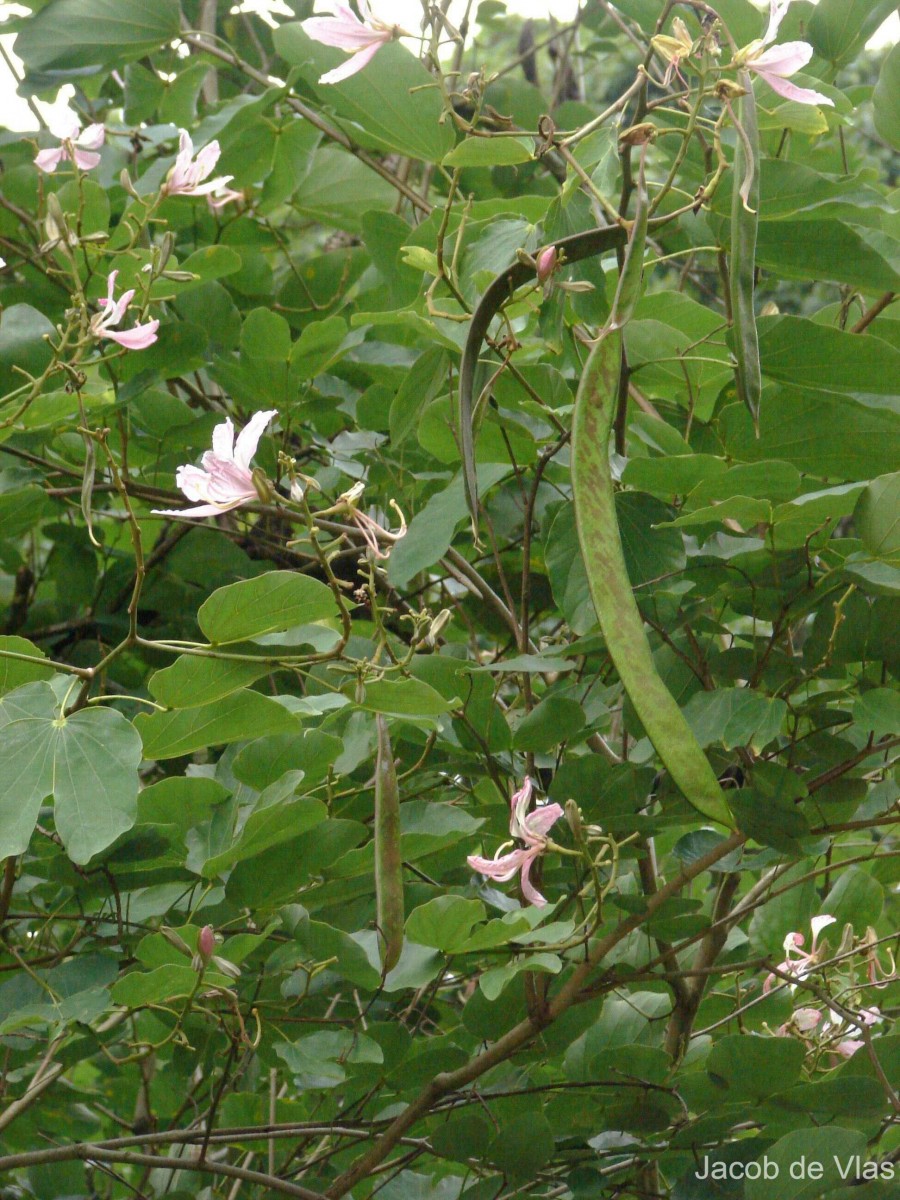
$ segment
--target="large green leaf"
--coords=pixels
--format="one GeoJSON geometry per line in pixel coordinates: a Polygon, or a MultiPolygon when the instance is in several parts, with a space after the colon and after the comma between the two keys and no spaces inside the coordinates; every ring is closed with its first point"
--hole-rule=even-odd
{"type": "Polygon", "coordinates": [[[347,59],[345,53],[324,46],[308,37],[298,22],[279,26],[273,36],[276,50],[288,62],[296,66],[307,85],[341,119],[349,133],[366,144],[433,162],[439,162],[453,145],[454,138],[451,123],[441,123],[442,104],[432,77],[410,52],[396,43],[383,46],[363,71],[335,85],[319,84],[319,76],[347,59]]]}
{"type": "Polygon", "coordinates": [[[269,633],[332,618],[338,615],[333,595],[326,585],[308,576],[288,571],[275,571],[217,589],[201,606],[198,613],[198,624],[211,643],[219,645],[243,641],[269,633]]]}
{"type": "Polygon", "coordinates": [[[890,52],[883,63],[879,79],[873,94],[874,121],[878,133],[896,149],[900,151],[900,45],[896,45],[890,52]]]}
{"type": "Polygon", "coordinates": [[[856,1159],[865,1164],[867,1158],[866,1135],[856,1130],[828,1126],[820,1128],[808,1127],[787,1134],[766,1150],[761,1159],[768,1160],[770,1167],[753,1178],[748,1174],[745,1189],[746,1200],[816,1200],[843,1181],[847,1182],[856,1177],[856,1159]]]}
{"type": "Polygon", "coordinates": [[[138,787],[137,769],[142,756],[140,740],[133,726],[116,710],[98,707],[80,710],[67,717],[61,715],[59,701],[47,682],[27,683],[0,700],[0,858],[23,853],[27,847],[43,802],[53,797],[55,826],[72,860],[83,864],[134,825],[138,787]]]}
{"type": "Polygon", "coordinates": [[[769,378],[811,388],[818,387],[834,391],[894,395],[900,373],[900,350],[874,336],[862,337],[799,317],[779,316],[760,319],[760,354],[763,372],[769,378]]]}
{"type": "Polygon", "coordinates": [[[825,219],[820,215],[813,220],[761,221],[759,228],[757,246],[757,262],[778,277],[792,279],[827,280],[851,285],[867,291],[895,290],[900,284],[900,277],[896,265],[896,254],[892,241],[876,231],[859,228],[840,220],[825,219]]]}
{"type": "Polygon", "coordinates": [[[65,70],[92,65],[114,65],[127,58],[138,58],[165,45],[179,35],[181,14],[178,0],[155,0],[151,5],[142,0],[52,0],[24,28],[15,42],[15,50],[30,71],[65,70]]]}
{"type": "Polygon", "coordinates": [[[849,61],[896,8],[895,0],[820,0],[809,21],[808,38],[818,55],[836,65],[849,61]]]}
{"type": "Polygon", "coordinates": [[[181,656],[170,666],[154,673],[148,684],[151,693],[157,701],[169,708],[185,708],[208,704],[237,690],[248,686],[270,671],[270,666],[265,662],[219,659],[187,654],[181,656]]]}
{"type": "Polygon", "coordinates": [[[299,737],[300,724],[296,716],[281,704],[259,693],[242,689],[213,703],[164,713],[140,714],[134,724],[142,737],[145,757],[156,760],[182,756],[210,746],[222,745],[263,735],[296,730],[299,737]]]}
{"type": "Polygon", "coordinates": [[[865,547],[874,557],[891,558],[900,556],[900,471],[877,478],[871,482],[860,497],[854,515],[858,531],[865,547]]]}

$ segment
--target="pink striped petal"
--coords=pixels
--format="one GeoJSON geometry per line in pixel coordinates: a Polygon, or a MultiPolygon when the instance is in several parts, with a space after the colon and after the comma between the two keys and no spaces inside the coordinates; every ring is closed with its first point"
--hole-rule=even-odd
{"type": "Polygon", "coordinates": [[[169,517],[180,518],[186,517],[197,518],[220,515],[239,506],[240,500],[236,502],[222,505],[204,504],[179,510],[150,510],[155,515],[160,515],[169,517]]]}
{"type": "Polygon", "coordinates": [[[533,905],[541,908],[547,904],[546,898],[534,887],[530,880],[530,873],[533,863],[539,852],[535,850],[526,855],[526,861],[522,864],[521,879],[521,887],[523,896],[533,905]]]}
{"type": "Polygon", "coordinates": [[[103,336],[130,350],[142,350],[149,347],[157,341],[157,331],[159,324],[159,320],[155,319],[142,325],[136,325],[131,330],[119,331],[108,329],[104,331],[103,336]]]}
{"type": "Polygon", "coordinates": [[[371,60],[387,38],[372,42],[373,43],[354,54],[345,62],[336,68],[322,75],[319,79],[319,84],[333,84],[343,81],[363,69],[371,60]]]}
{"type": "Polygon", "coordinates": [[[811,44],[801,41],[797,41],[775,45],[755,56],[748,64],[751,69],[781,76],[789,76],[808,64],[814,52],[811,44]]]}
{"type": "Polygon", "coordinates": [[[88,126],[85,129],[77,138],[75,143],[78,148],[89,151],[98,149],[104,145],[106,132],[105,127],[102,123],[96,123],[88,126]]]}
{"type": "Polygon", "coordinates": [[[562,807],[558,804],[554,803],[537,808],[524,818],[525,838],[532,837],[544,838],[552,827],[564,814],[562,807]]]}
{"type": "Polygon", "coordinates": [[[34,160],[35,165],[41,170],[50,173],[54,172],[56,168],[65,155],[65,151],[63,147],[41,150],[36,156],[34,160]]]}
{"type": "Polygon", "coordinates": [[[471,868],[481,874],[500,882],[505,882],[512,878],[516,872],[524,867],[526,860],[530,861],[529,852],[522,849],[517,849],[496,859],[487,859],[480,856],[468,856],[466,861],[471,868]]]}
{"type": "Polygon", "coordinates": [[[250,461],[256,451],[261,436],[270,422],[277,414],[277,410],[257,411],[238,436],[234,446],[233,458],[236,463],[245,470],[249,470],[250,461]]]}
{"type": "Polygon", "coordinates": [[[826,96],[811,89],[802,88],[777,75],[772,75],[757,69],[757,74],[773,91],[789,100],[804,104],[834,106],[834,102],[826,96]]]}

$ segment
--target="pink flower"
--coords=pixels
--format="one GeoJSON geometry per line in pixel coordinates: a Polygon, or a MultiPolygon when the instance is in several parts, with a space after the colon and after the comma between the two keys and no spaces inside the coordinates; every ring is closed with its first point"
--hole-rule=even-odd
{"type": "Polygon", "coordinates": [[[100,155],[95,152],[105,142],[105,129],[103,123],[91,124],[82,133],[80,123],[74,114],[68,113],[57,127],[61,141],[58,147],[40,151],[34,159],[35,165],[45,172],[52,173],[62,160],[71,160],[79,170],[90,170],[100,162],[100,155]]]}
{"type": "Polygon", "coordinates": [[[301,22],[301,26],[310,38],[323,44],[352,52],[351,57],[336,68],[322,75],[319,80],[319,84],[330,84],[339,82],[362,70],[371,60],[381,46],[393,39],[396,29],[374,18],[366,0],[357,0],[363,20],[359,19],[347,4],[336,2],[330,4],[332,16],[310,18],[301,22]]]}
{"type": "Polygon", "coordinates": [[[212,450],[204,453],[201,468],[190,465],[179,466],[176,475],[176,483],[189,500],[202,502],[194,507],[180,510],[152,510],[157,515],[180,517],[202,517],[219,515],[259,498],[249,463],[256,451],[261,436],[277,410],[256,412],[235,440],[234,427],[230,419],[214,428],[212,450]]]}
{"type": "Polygon", "coordinates": [[[524,848],[517,848],[505,854],[500,854],[507,844],[502,845],[493,859],[488,859],[478,856],[469,856],[466,861],[472,869],[499,882],[509,881],[517,871],[521,871],[521,886],[523,895],[531,904],[541,907],[547,904],[545,897],[530,883],[530,873],[533,862],[547,849],[547,834],[556,821],[564,815],[562,807],[556,803],[543,806],[529,812],[533,788],[531,779],[526,777],[520,790],[513,794],[511,801],[510,832],[513,838],[525,843],[524,848]]]}
{"type": "Polygon", "coordinates": [[[90,323],[91,331],[96,338],[112,340],[127,349],[142,350],[156,342],[159,323],[157,319],[138,325],[127,331],[121,331],[114,328],[121,322],[129,305],[135,294],[134,288],[124,292],[116,302],[113,298],[114,287],[118,272],[114,270],[108,275],[108,295],[98,301],[103,311],[93,316],[90,323]]]}
{"type": "Polygon", "coordinates": [[[394,532],[381,525],[358,507],[364,491],[364,483],[358,482],[338,498],[353,522],[360,531],[367,546],[375,559],[388,560],[390,551],[383,551],[379,544],[379,539],[394,543],[407,534],[407,524],[405,518],[396,501],[392,499],[389,503],[399,517],[400,525],[398,531],[394,532]]]}
{"type": "Polygon", "coordinates": [[[802,68],[809,62],[813,54],[813,47],[808,43],[800,41],[786,43],[766,49],[776,38],[781,23],[792,0],[770,0],[770,16],[767,30],[763,38],[750,43],[735,55],[734,66],[744,67],[755,73],[777,93],[788,99],[807,104],[821,104],[833,106],[833,101],[826,96],[813,90],[801,88],[788,82],[786,78],[802,68]]]}
{"type": "MultiPolygon", "coordinates": [[[[803,979],[818,960],[817,942],[819,935],[824,928],[836,922],[836,918],[829,915],[822,915],[811,919],[812,940],[809,952],[802,950],[805,941],[804,934],[797,932],[789,932],[782,943],[787,958],[778,965],[777,970],[798,979],[803,979]]],[[[763,985],[763,992],[767,994],[779,977],[774,974],[768,974],[763,985]]]]}
{"type": "Polygon", "coordinates": [[[195,160],[192,140],[185,129],[180,131],[179,151],[174,164],[168,174],[162,190],[166,195],[205,195],[220,191],[234,176],[224,176],[205,182],[219,159],[221,151],[217,140],[212,141],[198,151],[195,160]]]}
{"type": "Polygon", "coordinates": [[[814,1008],[804,1007],[794,1010],[790,1019],[775,1030],[776,1036],[786,1036],[801,1035],[812,1032],[821,1021],[821,1013],[814,1008]]]}

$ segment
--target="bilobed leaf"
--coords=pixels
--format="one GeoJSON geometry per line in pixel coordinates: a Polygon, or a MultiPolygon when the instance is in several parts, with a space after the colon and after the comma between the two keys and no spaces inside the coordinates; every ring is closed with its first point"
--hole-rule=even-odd
{"type": "MultiPolygon", "coordinates": [[[[867,1159],[866,1135],[857,1130],[833,1126],[805,1127],[782,1136],[774,1145],[766,1148],[764,1156],[772,1166],[764,1173],[761,1167],[757,1175],[748,1174],[745,1189],[746,1200],[812,1200],[832,1191],[842,1180],[846,1183],[855,1178],[855,1162],[857,1155],[862,1163],[867,1159]],[[810,1168],[813,1163],[817,1164],[813,1172],[810,1168]]],[[[764,1039],[769,1042],[785,1041],[789,1039],[764,1039]]]]}
{"type": "Polygon", "coordinates": [[[482,901],[447,895],[440,896],[413,910],[406,921],[406,936],[411,941],[453,954],[465,945],[474,926],[485,919],[485,909],[482,901]]]}
{"type": "Polygon", "coordinates": [[[896,381],[900,376],[900,350],[874,336],[864,337],[794,316],[778,316],[760,319],[760,351],[763,373],[771,379],[809,387],[826,387],[830,390],[890,395],[896,391],[896,381]]]}
{"type": "Polygon", "coordinates": [[[113,65],[127,58],[137,58],[159,48],[178,36],[180,29],[180,6],[177,0],[155,0],[151,5],[139,0],[54,0],[32,18],[17,38],[15,49],[30,71],[65,70],[92,65],[113,65]]]}
{"type": "Polygon", "coordinates": [[[489,167],[501,165],[513,165],[533,160],[532,145],[521,138],[497,137],[481,137],[469,136],[462,141],[442,159],[444,167],[489,167]]]}
{"type": "Polygon", "coordinates": [[[882,558],[892,558],[900,556],[900,471],[873,480],[859,498],[854,515],[856,525],[864,545],[872,555],[882,558]]]}
{"type": "Polygon", "coordinates": [[[319,84],[319,76],[346,60],[346,53],[322,45],[310,39],[297,21],[276,28],[273,39],[277,52],[288,62],[298,67],[303,80],[344,123],[349,133],[368,145],[394,151],[431,162],[440,162],[453,143],[452,125],[439,123],[442,112],[440,95],[426,69],[408,50],[395,42],[381,47],[363,71],[335,85],[319,84]]]}
{"type": "MultiPolygon", "coordinates": [[[[205,878],[213,878],[240,861],[252,858],[275,846],[291,840],[311,829],[327,817],[327,811],[321,801],[310,798],[287,798],[274,803],[263,804],[264,792],[259,805],[249,817],[232,847],[210,859],[203,866],[202,872],[205,878]]],[[[299,782],[303,772],[291,772],[286,777],[285,790],[299,782]]]]}
{"type": "Polygon", "coordinates": [[[326,585],[308,576],[288,571],[275,571],[217,589],[198,610],[198,624],[212,644],[222,645],[250,639],[265,634],[338,616],[333,596],[326,585]]]}
{"type": "Polygon", "coordinates": [[[299,736],[300,724],[296,716],[281,704],[257,692],[242,689],[213,703],[164,713],[140,714],[134,723],[142,738],[145,757],[158,760],[180,756],[211,746],[222,745],[267,734],[296,730],[299,736]]]}
{"type": "Polygon", "coordinates": [[[237,690],[248,686],[270,671],[270,665],[264,661],[259,662],[218,659],[195,655],[182,655],[170,666],[154,673],[148,684],[149,690],[157,701],[169,708],[185,708],[208,704],[237,690]]]}
{"type": "Polygon", "coordinates": [[[25,655],[37,660],[46,659],[43,651],[26,638],[13,635],[0,636],[0,696],[10,692],[26,683],[52,678],[55,672],[53,665],[49,661],[45,664],[39,661],[29,662],[6,657],[4,653],[9,654],[25,655]]]}
{"type": "Polygon", "coordinates": [[[809,19],[808,38],[818,55],[834,64],[846,62],[853,57],[896,7],[894,0],[821,0],[809,19]]]}
{"type": "Polygon", "coordinates": [[[53,796],[55,825],[72,860],[83,864],[134,825],[138,784],[137,769],[142,756],[139,738],[133,726],[116,710],[98,707],[80,710],[67,717],[60,716],[59,703],[49,683],[36,682],[23,685],[0,702],[0,857],[22,854],[27,847],[43,801],[53,796]]]}
{"type": "Polygon", "coordinates": [[[878,133],[896,149],[900,150],[900,45],[895,45],[883,62],[878,82],[873,94],[874,121],[878,133]]]}
{"type": "MultiPolygon", "coordinates": [[[[433,688],[419,679],[402,680],[380,680],[365,684],[364,695],[356,700],[360,708],[387,715],[433,717],[449,712],[457,705],[445,699],[433,688]]],[[[352,694],[354,689],[347,693],[352,694]]]]}
{"type": "Polygon", "coordinates": [[[726,1093],[728,1099],[758,1099],[784,1089],[799,1078],[804,1060],[804,1046],[799,1040],[788,1038],[758,1037],[737,1034],[724,1036],[713,1047],[706,1061],[706,1071],[717,1085],[726,1093]]]}

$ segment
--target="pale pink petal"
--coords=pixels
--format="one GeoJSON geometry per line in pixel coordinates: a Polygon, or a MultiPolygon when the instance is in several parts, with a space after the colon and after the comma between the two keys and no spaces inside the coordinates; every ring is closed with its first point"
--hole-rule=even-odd
{"type": "Polygon", "coordinates": [[[223,422],[214,428],[212,436],[212,446],[214,455],[222,459],[234,459],[234,441],[235,433],[233,423],[229,417],[223,422]]]}
{"type": "Polygon", "coordinates": [[[822,930],[835,923],[838,919],[831,915],[824,914],[811,919],[810,924],[813,937],[812,936],[811,950],[815,950],[818,938],[822,930]]]}
{"type": "Polygon", "coordinates": [[[76,143],[76,147],[86,150],[96,150],[105,144],[105,126],[101,123],[90,124],[77,138],[76,143]]]}
{"type": "Polygon", "coordinates": [[[270,422],[277,414],[277,410],[269,410],[256,412],[238,436],[234,448],[234,461],[241,467],[248,471],[250,461],[256,451],[261,436],[270,422]]]}
{"type": "MultiPolygon", "coordinates": [[[[223,187],[230,182],[233,176],[232,175],[220,177],[205,183],[191,182],[175,190],[182,194],[194,196],[203,196],[214,192],[223,187]]],[[[173,192],[170,186],[169,191],[173,192]]]]}
{"type": "Polygon", "coordinates": [[[748,65],[752,69],[781,76],[789,76],[808,64],[813,54],[813,47],[803,40],[775,45],[752,58],[748,65]]]}
{"type": "Polygon", "coordinates": [[[378,34],[357,19],[348,9],[346,18],[314,17],[301,22],[301,26],[308,37],[322,44],[350,51],[354,51],[368,45],[378,34]]]}
{"type": "Polygon", "coordinates": [[[208,489],[209,478],[206,472],[193,465],[186,465],[176,468],[176,485],[186,496],[190,501],[206,501],[208,497],[208,489]]]}
{"type": "Polygon", "coordinates": [[[201,180],[206,178],[213,170],[221,154],[220,146],[218,140],[214,140],[202,148],[197,154],[195,162],[198,172],[198,178],[201,180]]]}
{"type": "Polygon", "coordinates": [[[384,41],[379,40],[354,54],[345,62],[336,68],[322,75],[319,79],[319,84],[333,84],[343,81],[361,70],[369,63],[384,41]]]}
{"type": "Polygon", "coordinates": [[[100,154],[90,151],[82,150],[74,147],[74,164],[81,170],[87,171],[92,169],[98,165],[101,159],[100,154]]]}
{"type": "Polygon", "coordinates": [[[533,856],[527,850],[517,849],[496,859],[487,859],[480,856],[468,856],[466,861],[471,868],[481,874],[500,882],[505,882],[512,878],[533,856]]]}
{"type": "Polygon", "coordinates": [[[521,873],[521,887],[524,898],[532,904],[541,908],[547,904],[546,898],[530,883],[530,871],[533,863],[538,854],[537,849],[526,854],[526,859],[523,863],[521,873]]]}
{"type": "Polygon", "coordinates": [[[103,323],[104,327],[116,326],[123,318],[128,307],[135,293],[134,289],[130,289],[122,294],[118,301],[111,302],[108,298],[104,306],[107,310],[104,314],[103,323]]]}
{"type": "Polygon", "coordinates": [[[178,518],[185,517],[198,518],[210,516],[216,516],[238,507],[241,501],[236,501],[232,503],[222,505],[204,504],[180,510],[150,510],[153,514],[178,518]]]}
{"type": "Polygon", "coordinates": [[[34,159],[34,163],[39,169],[49,173],[53,172],[65,155],[65,151],[63,147],[59,147],[54,149],[46,149],[39,152],[34,159]]]}
{"type": "Polygon", "coordinates": [[[792,1020],[797,1029],[803,1032],[808,1032],[817,1026],[821,1019],[821,1013],[817,1010],[813,1008],[799,1008],[794,1011],[792,1020]]]}
{"type": "Polygon", "coordinates": [[[564,814],[563,808],[558,804],[554,803],[537,808],[528,814],[524,821],[526,836],[544,838],[552,827],[564,814]]]}
{"type": "Polygon", "coordinates": [[[160,322],[156,319],[141,325],[136,325],[130,330],[124,331],[104,330],[104,336],[127,349],[140,350],[147,348],[157,341],[157,331],[160,322]]]}
{"type": "Polygon", "coordinates": [[[790,5],[791,0],[771,0],[769,21],[763,41],[766,45],[774,40],[777,36],[782,21],[790,5]]]}
{"type": "Polygon", "coordinates": [[[67,109],[56,119],[50,127],[52,133],[61,140],[69,140],[73,141],[78,138],[81,128],[79,119],[72,111],[67,109]]]}
{"type": "Polygon", "coordinates": [[[846,1058],[852,1057],[859,1049],[863,1047],[865,1043],[861,1040],[847,1039],[837,1045],[837,1053],[846,1058]]]}
{"type": "Polygon", "coordinates": [[[776,75],[771,75],[763,71],[756,70],[759,77],[764,80],[773,91],[789,100],[805,104],[833,106],[834,102],[826,96],[811,89],[802,88],[776,75]]]}
{"type": "Polygon", "coordinates": [[[524,821],[530,806],[533,790],[532,780],[526,776],[520,789],[513,793],[510,802],[511,811],[510,816],[510,832],[512,836],[524,840],[525,836],[524,821]]]}

